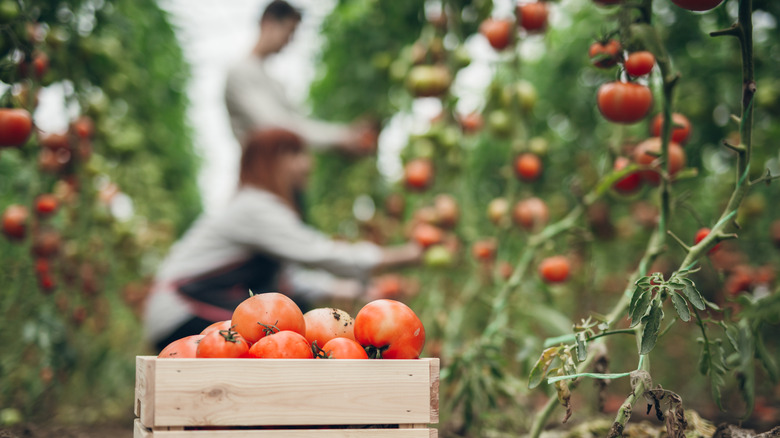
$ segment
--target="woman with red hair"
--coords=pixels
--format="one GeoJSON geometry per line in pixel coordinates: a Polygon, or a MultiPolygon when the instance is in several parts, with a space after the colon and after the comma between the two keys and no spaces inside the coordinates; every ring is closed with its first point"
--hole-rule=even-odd
{"type": "Polygon", "coordinates": [[[248,290],[258,293],[276,291],[288,293],[305,312],[309,302],[325,297],[357,298],[362,292],[355,281],[345,281],[344,278],[365,280],[376,270],[419,262],[422,250],[417,244],[411,243],[390,247],[381,247],[369,242],[350,243],[334,240],[304,224],[295,199],[304,188],[311,168],[311,159],[300,137],[284,129],[268,129],[252,133],[244,144],[240,165],[239,188],[226,207],[210,215],[200,217],[173,247],[158,271],[153,289],[145,311],[146,337],[160,349],[176,339],[197,333],[213,322],[230,319],[235,306],[248,297],[248,290]],[[303,270],[299,267],[315,268],[321,271],[303,270]]]}

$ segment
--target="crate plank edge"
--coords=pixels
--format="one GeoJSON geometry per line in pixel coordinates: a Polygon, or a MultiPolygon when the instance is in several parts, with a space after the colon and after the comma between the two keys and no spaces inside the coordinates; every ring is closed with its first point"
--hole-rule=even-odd
{"type": "Polygon", "coordinates": [[[436,437],[436,430],[427,425],[438,423],[439,387],[439,361],[436,357],[411,360],[324,360],[242,359],[158,359],[153,356],[137,356],[136,362],[135,413],[137,417],[134,437],[180,437],[215,436],[228,438],[321,436],[326,437],[436,437]],[[305,426],[398,425],[399,429],[341,429],[301,430],[305,426]],[[208,426],[208,431],[188,429],[208,426]],[[274,431],[264,430],[272,426],[280,429],[274,431]]]}

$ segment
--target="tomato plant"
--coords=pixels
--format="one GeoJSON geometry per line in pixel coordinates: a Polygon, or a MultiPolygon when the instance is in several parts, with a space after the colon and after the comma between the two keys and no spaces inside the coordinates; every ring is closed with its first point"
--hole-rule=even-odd
{"type": "Polygon", "coordinates": [[[371,302],[362,307],[355,317],[354,333],[356,341],[365,348],[370,358],[395,359],[414,359],[419,357],[425,344],[425,328],[420,320],[413,310],[400,301],[384,299],[380,299],[371,302]]]}
{"type": "MultiPolygon", "coordinates": [[[[624,194],[633,194],[641,188],[642,180],[641,172],[632,172],[620,179],[613,184],[613,188],[618,192],[624,194]]],[[[626,157],[616,157],[613,167],[614,170],[621,170],[630,164],[630,160],[626,157]]]]}
{"type": "MultiPolygon", "coordinates": [[[[634,159],[637,164],[646,166],[652,164],[655,169],[662,168],[657,164],[657,160],[661,151],[661,139],[657,137],[651,137],[638,144],[634,151],[634,159]]],[[[671,142],[668,147],[668,172],[670,176],[674,176],[678,172],[685,167],[686,161],[686,156],[682,147],[679,144],[671,142]]],[[[661,177],[658,170],[643,170],[640,173],[644,181],[652,185],[659,185],[661,177]]]]}

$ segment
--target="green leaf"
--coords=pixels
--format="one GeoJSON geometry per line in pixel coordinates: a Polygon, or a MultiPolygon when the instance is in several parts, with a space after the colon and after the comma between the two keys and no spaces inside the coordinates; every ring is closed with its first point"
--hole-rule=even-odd
{"type": "Polygon", "coordinates": [[[690,311],[686,302],[684,298],[679,294],[674,291],[671,295],[671,299],[675,309],[682,320],[686,322],[690,321],[691,317],[690,311]]]}
{"type": "Polygon", "coordinates": [[[639,285],[637,285],[632,295],[632,296],[629,307],[629,315],[632,315],[637,302],[641,296],[643,291],[644,291],[644,288],[639,285]]]}
{"type": "Polygon", "coordinates": [[[630,328],[634,327],[640,322],[650,306],[651,300],[651,293],[645,290],[643,291],[636,304],[630,316],[631,320],[630,328]]]}
{"type": "Polygon", "coordinates": [[[654,347],[656,343],[659,331],[661,321],[663,318],[663,311],[657,301],[653,301],[653,304],[647,316],[643,319],[644,327],[640,349],[640,354],[648,354],[654,347]]]}
{"type": "Polygon", "coordinates": [[[580,332],[582,333],[578,333],[577,338],[576,353],[577,351],[577,359],[581,362],[587,359],[587,351],[584,333],[580,332]]]}
{"type": "Polygon", "coordinates": [[[740,357],[740,362],[736,372],[737,380],[739,384],[740,393],[746,405],[746,409],[742,419],[744,420],[748,418],[753,410],[755,398],[755,367],[753,361],[755,354],[755,344],[753,334],[748,322],[744,319],[739,322],[739,336],[738,341],[740,357]]]}
{"type": "Polygon", "coordinates": [[[555,358],[560,347],[555,346],[545,349],[531,371],[529,378],[528,388],[532,389],[539,385],[544,379],[554,358],[555,358]]]}
{"type": "Polygon", "coordinates": [[[731,346],[735,351],[739,351],[739,347],[738,342],[739,332],[738,328],[734,325],[726,325],[725,330],[726,335],[729,342],[731,346]]]}
{"type": "Polygon", "coordinates": [[[699,310],[703,310],[706,308],[705,301],[693,282],[693,281],[686,279],[686,286],[684,289],[684,293],[688,300],[695,308],[699,310]]]}
{"type": "Polygon", "coordinates": [[[702,340],[702,349],[698,364],[699,370],[701,374],[706,376],[710,370],[711,356],[709,346],[707,342],[702,340]]]}
{"type": "Polygon", "coordinates": [[[767,372],[771,382],[776,385],[780,382],[780,371],[777,364],[767,349],[760,331],[756,331],[755,341],[756,355],[759,360],[767,372]]]}

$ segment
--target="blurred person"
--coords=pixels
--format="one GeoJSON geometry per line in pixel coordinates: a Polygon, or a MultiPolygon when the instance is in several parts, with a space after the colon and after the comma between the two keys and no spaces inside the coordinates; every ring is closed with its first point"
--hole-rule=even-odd
{"type": "Polygon", "coordinates": [[[303,111],[289,100],[283,83],[269,75],[266,69],[266,60],[273,55],[280,52],[291,40],[302,17],[301,12],[282,0],[273,0],[265,9],[260,19],[259,36],[250,54],[231,67],[228,71],[225,90],[225,100],[232,129],[236,138],[241,142],[250,131],[271,127],[280,127],[291,131],[302,137],[309,147],[320,150],[333,148],[352,154],[360,154],[373,153],[376,146],[376,130],[366,122],[350,124],[332,123],[311,118],[304,115],[303,111]]]}
{"type": "Polygon", "coordinates": [[[145,311],[145,337],[160,350],[176,339],[199,333],[213,322],[231,319],[234,308],[249,296],[248,290],[258,293],[277,291],[287,294],[306,312],[314,302],[328,298],[365,298],[367,279],[377,271],[420,262],[422,248],[415,242],[383,248],[369,242],[350,243],[334,240],[303,224],[295,195],[304,189],[311,167],[311,158],[302,139],[292,132],[277,127],[252,133],[245,143],[241,156],[238,191],[223,209],[208,215],[202,215],[173,247],[159,269],[145,311]]]}

